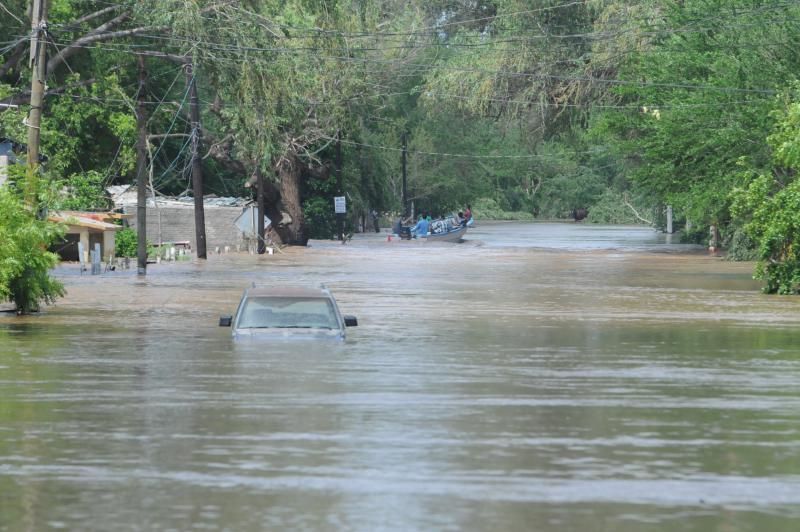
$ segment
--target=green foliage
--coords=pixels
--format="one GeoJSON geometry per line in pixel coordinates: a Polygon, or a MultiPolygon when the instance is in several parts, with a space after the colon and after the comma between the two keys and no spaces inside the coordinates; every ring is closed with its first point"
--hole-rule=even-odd
{"type": "MultiPolygon", "coordinates": [[[[633,211],[625,204],[626,200],[623,195],[611,189],[607,189],[589,209],[587,221],[592,223],[607,224],[643,224],[642,220],[636,217],[633,211]]],[[[646,207],[640,204],[633,206],[638,213],[646,212],[646,207]]]]}
{"type": "Polygon", "coordinates": [[[756,4],[748,0],[688,0],[680,3],[652,2],[648,19],[619,22],[623,26],[632,24],[647,30],[644,35],[650,34],[634,54],[625,54],[618,77],[634,82],[613,89],[614,103],[629,108],[595,112],[591,122],[598,134],[614,140],[616,147],[631,163],[631,178],[637,189],[646,194],[654,204],[671,204],[699,226],[717,225],[724,228],[730,221],[730,192],[737,183],[739,158],[746,156],[754,167],[759,168],[768,163],[769,149],[763,141],[771,126],[768,113],[776,104],[767,89],[785,86],[793,79],[800,65],[799,56],[777,52],[774,43],[800,38],[800,8],[773,1],[756,4]],[[671,28],[690,27],[700,21],[705,31],[671,32],[671,28]]]}
{"type": "MultiPolygon", "coordinates": [[[[8,186],[0,187],[0,301],[10,301],[15,304],[18,313],[26,314],[38,310],[41,303],[51,304],[65,293],[63,286],[60,282],[50,277],[49,272],[58,262],[57,254],[47,251],[49,246],[60,239],[64,232],[60,226],[45,220],[38,219],[33,209],[25,204],[20,194],[8,186]]],[[[17,182],[32,181],[31,174],[17,182]]]]}
{"type": "MultiPolygon", "coordinates": [[[[410,0],[403,2],[347,0],[304,0],[233,2],[162,0],[126,1],[99,18],[71,24],[99,7],[93,1],[59,0],[52,4],[49,21],[60,48],[124,13],[123,22],[112,29],[148,28],[147,32],[75,49],[68,61],[49,72],[42,130],[42,152],[50,158],[43,171],[63,194],[55,204],[61,208],[107,208],[101,187],[107,183],[129,183],[134,179],[138,67],[133,47],[191,57],[198,82],[205,145],[206,192],[236,196],[256,164],[279,186],[286,175],[297,176],[300,200],[291,199],[293,220],[305,215],[312,236],[326,237],[333,233],[331,172],[336,152],[331,138],[341,134],[344,165],[341,178],[350,213],[401,210],[401,137],[408,136],[408,191],[418,210],[445,212],[473,202],[478,218],[565,218],[572,209],[589,208],[589,220],[600,223],[640,223],[626,202],[647,218],[655,205],[672,204],[677,215],[693,221],[696,238],[707,240],[709,224],[718,227],[732,256],[744,258],[750,245],[757,245],[765,279],[776,263],[789,264],[793,247],[792,191],[800,156],[799,125],[791,110],[778,117],[774,131],[770,111],[788,106],[772,94],[789,88],[800,69],[800,56],[794,51],[800,35],[800,5],[782,0],[649,0],[642,2],[595,0],[580,2],[512,0],[410,0]]],[[[178,194],[188,189],[186,74],[168,59],[148,57],[146,94],[154,186],[163,193],[178,194]]],[[[27,60],[13,61],[14,45],[10,40],[1,59],[0,100],[18,94],[30,74],[27,60]]],[[[24,104],[19,111],[0,109],[0,135],[25,141],[24,104]]],[[[0,17],[0,30],[11,37],[30,31],[14,17],[0,17]]],[[[24,12],[24,0],[7,0],[5,5],[15,13],[24,12]]],[[[777,285],[776,291],[794,291],[788,272],[777,285]]]]}
{"type": "Polygon", "coordinates": [[[800,255],[797,250],[800,243],[800,180],[795,180],[780,189],[771,175],[762,175],[754,178],[742,193],[742,208],[749,210],[752,218],[747,227],[748,234],[758,245],[758,259],[756,278],[764,280],[766,293],[793,294],[800,293],[800,255]]]}
{"type": "Polygon", "coordinates": [[[530,221],[534,219],[532,213],[521,211],[506,211],[501,208],[497,201],[491,198],[481,198],[474,201],[472,212],[476,220],[513,220],[530,221]]]}
{"type": "Polygon", "coordinates": [[[91,211],[107,210],[112,206],[103,187],[105,183],[105,177],[97,171],[91,170],[84,173],[74,174],[62,181],[63,187],[62,193],[56,201],[54,208],[68,210],[91,211]]]}
{"type": "MultiPolygon", "coordinates": [[[[726,258],[732,261],[757,261],[759,258],[759,251],[757,245],[748,234],[747,230],[741,227],[731,228],[728,237],[723,239],[723,246],[727,251],[726,258]]],[[[701,240],[696,243],[701,243],[701,240]]]]}
{"type": "Polygon", "coordinates": [[[128,258],[136,257],[137,255],[138,238],[136,229],[130,228],[125,228],[117,231],[115,239],[115,257],[128,258]]]}
{"type": "Polygon", "coordinates": [[[323,197],[315,196],[305,201],[303,205],[303,211],[309,233],[310,238],[321,239],[330,239],[335,237],[336,233],[336,220],[332,201],[323,197]]]}
{"type": "Polygon", "coordinates": [[[734,199],[734,214],[740,217],[749,217],[749,222],[745,227],[747,234],[758,246],[758,262],[755,277],[765,282],[764,290],[768,293],[791,294],[800,293],[800,180],[797,175],[800,170],[800,103],[792,102],[783,109],[772,114],[777,123],[768,140],[774,151],[773,162],[766,172],[746,171],[743,176],[744,186],[736,189],[732,195],[734,199]]]}

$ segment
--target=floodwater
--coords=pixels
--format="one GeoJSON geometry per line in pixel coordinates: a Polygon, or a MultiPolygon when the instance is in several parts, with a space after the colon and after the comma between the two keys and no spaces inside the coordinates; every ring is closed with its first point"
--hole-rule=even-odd
{"type": "Polygon", "coordinates": [[[201,263],[153,265],[144,281],[125,271],[91,278],[68,266],[58,270],[70,293],[54,307],[35,317],[0,316],[0,530],[258,529],[640,531],[792,531],[800,529],[800,299],[761,295],[751,278],[752,264],[730,263],[641,227],[489,223],[470,231],[462,245],[386,242],[386,235],[358,235],[347,245],[325,241],[271,256],[222,255],[201,263]],[[334,290],[342,311],[359,317],[344,344],[277,342],[269,345],[233,344],[229,330],[216,327],[218,315],[233,312],[244,287],[249,283],[325,283],[334,290]]]}

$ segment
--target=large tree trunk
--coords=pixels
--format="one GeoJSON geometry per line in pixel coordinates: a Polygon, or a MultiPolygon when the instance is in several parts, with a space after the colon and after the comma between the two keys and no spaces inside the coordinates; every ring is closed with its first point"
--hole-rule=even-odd
{"type": "Polygon", "coordinates": [[[302,179],[301,166],[295,155],[291,154],[284,157],[279,161],[276,168],[280,181],[280,193],[281,199],[291,219],[290,223],[275,228],[285,243],[306,246],[308,239],[302,208],[300,188],[302,179]]]}
{"type": "MultiPolygon", "coordinates": [[[[203,128],[202,133],[210,145],[208,153],[202,158],[211,157],[225,168],[241,175],[245,175],[247,171],[245,165],[240,161],[232,156],[233,141],[232,136],[227,136],[222,139],[218,139],[209,131],[203,128]]],[[[290,242],[284,237],[288,234],[284,231],[278,231],[277,227],[283,217],[280,205],[281,196],[278,188],[270,181],[264,178],[265,186],[264,196],[265,204],[265,212],[272,224],[266,233],[275,245],[282,246],[290,242]]],[[[251,176],[250,182],[253,186],[256,182],[255,176],[251,176]]]]}
{"type": "Polygon", "coordinates": [[[283,218],[283,214],[280,207],[280,193],[277,187],[272,183],[268,181],[262,176],[262,180],[264,184],[264,211],[271,222],[266,234],[272,241],[276,245],[280,247],[290,242],[285,238],[288,234],[279,230],[278,225],[283,218]]]}

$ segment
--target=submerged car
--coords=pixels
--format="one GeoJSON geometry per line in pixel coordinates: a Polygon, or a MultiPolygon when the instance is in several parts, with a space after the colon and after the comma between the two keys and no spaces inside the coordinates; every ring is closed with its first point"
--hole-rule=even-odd
{"type": "Polygon", "coordinates": [[[246,338],[260,336],[298,337],[316,339],[345,339],[345,328],[359,325],[355,316],[342,316],[330,290],[323,286],[317,288],[305,287],[258,287],[254,285],[244,292],[235,316],[220,316],[219,326],[232,327],[233,338],[246,338]]]}

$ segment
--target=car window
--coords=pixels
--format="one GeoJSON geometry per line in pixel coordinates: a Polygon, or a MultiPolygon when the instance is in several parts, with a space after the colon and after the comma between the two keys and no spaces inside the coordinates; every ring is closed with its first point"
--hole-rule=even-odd
{"type": "Polygon", "coordinates": [[[242,309],[237,328],[319,328],[330,329],[339,328],[334,308],[331,301],[326,298],[292,298],[270,297],[248,297],[242,309]]]}

